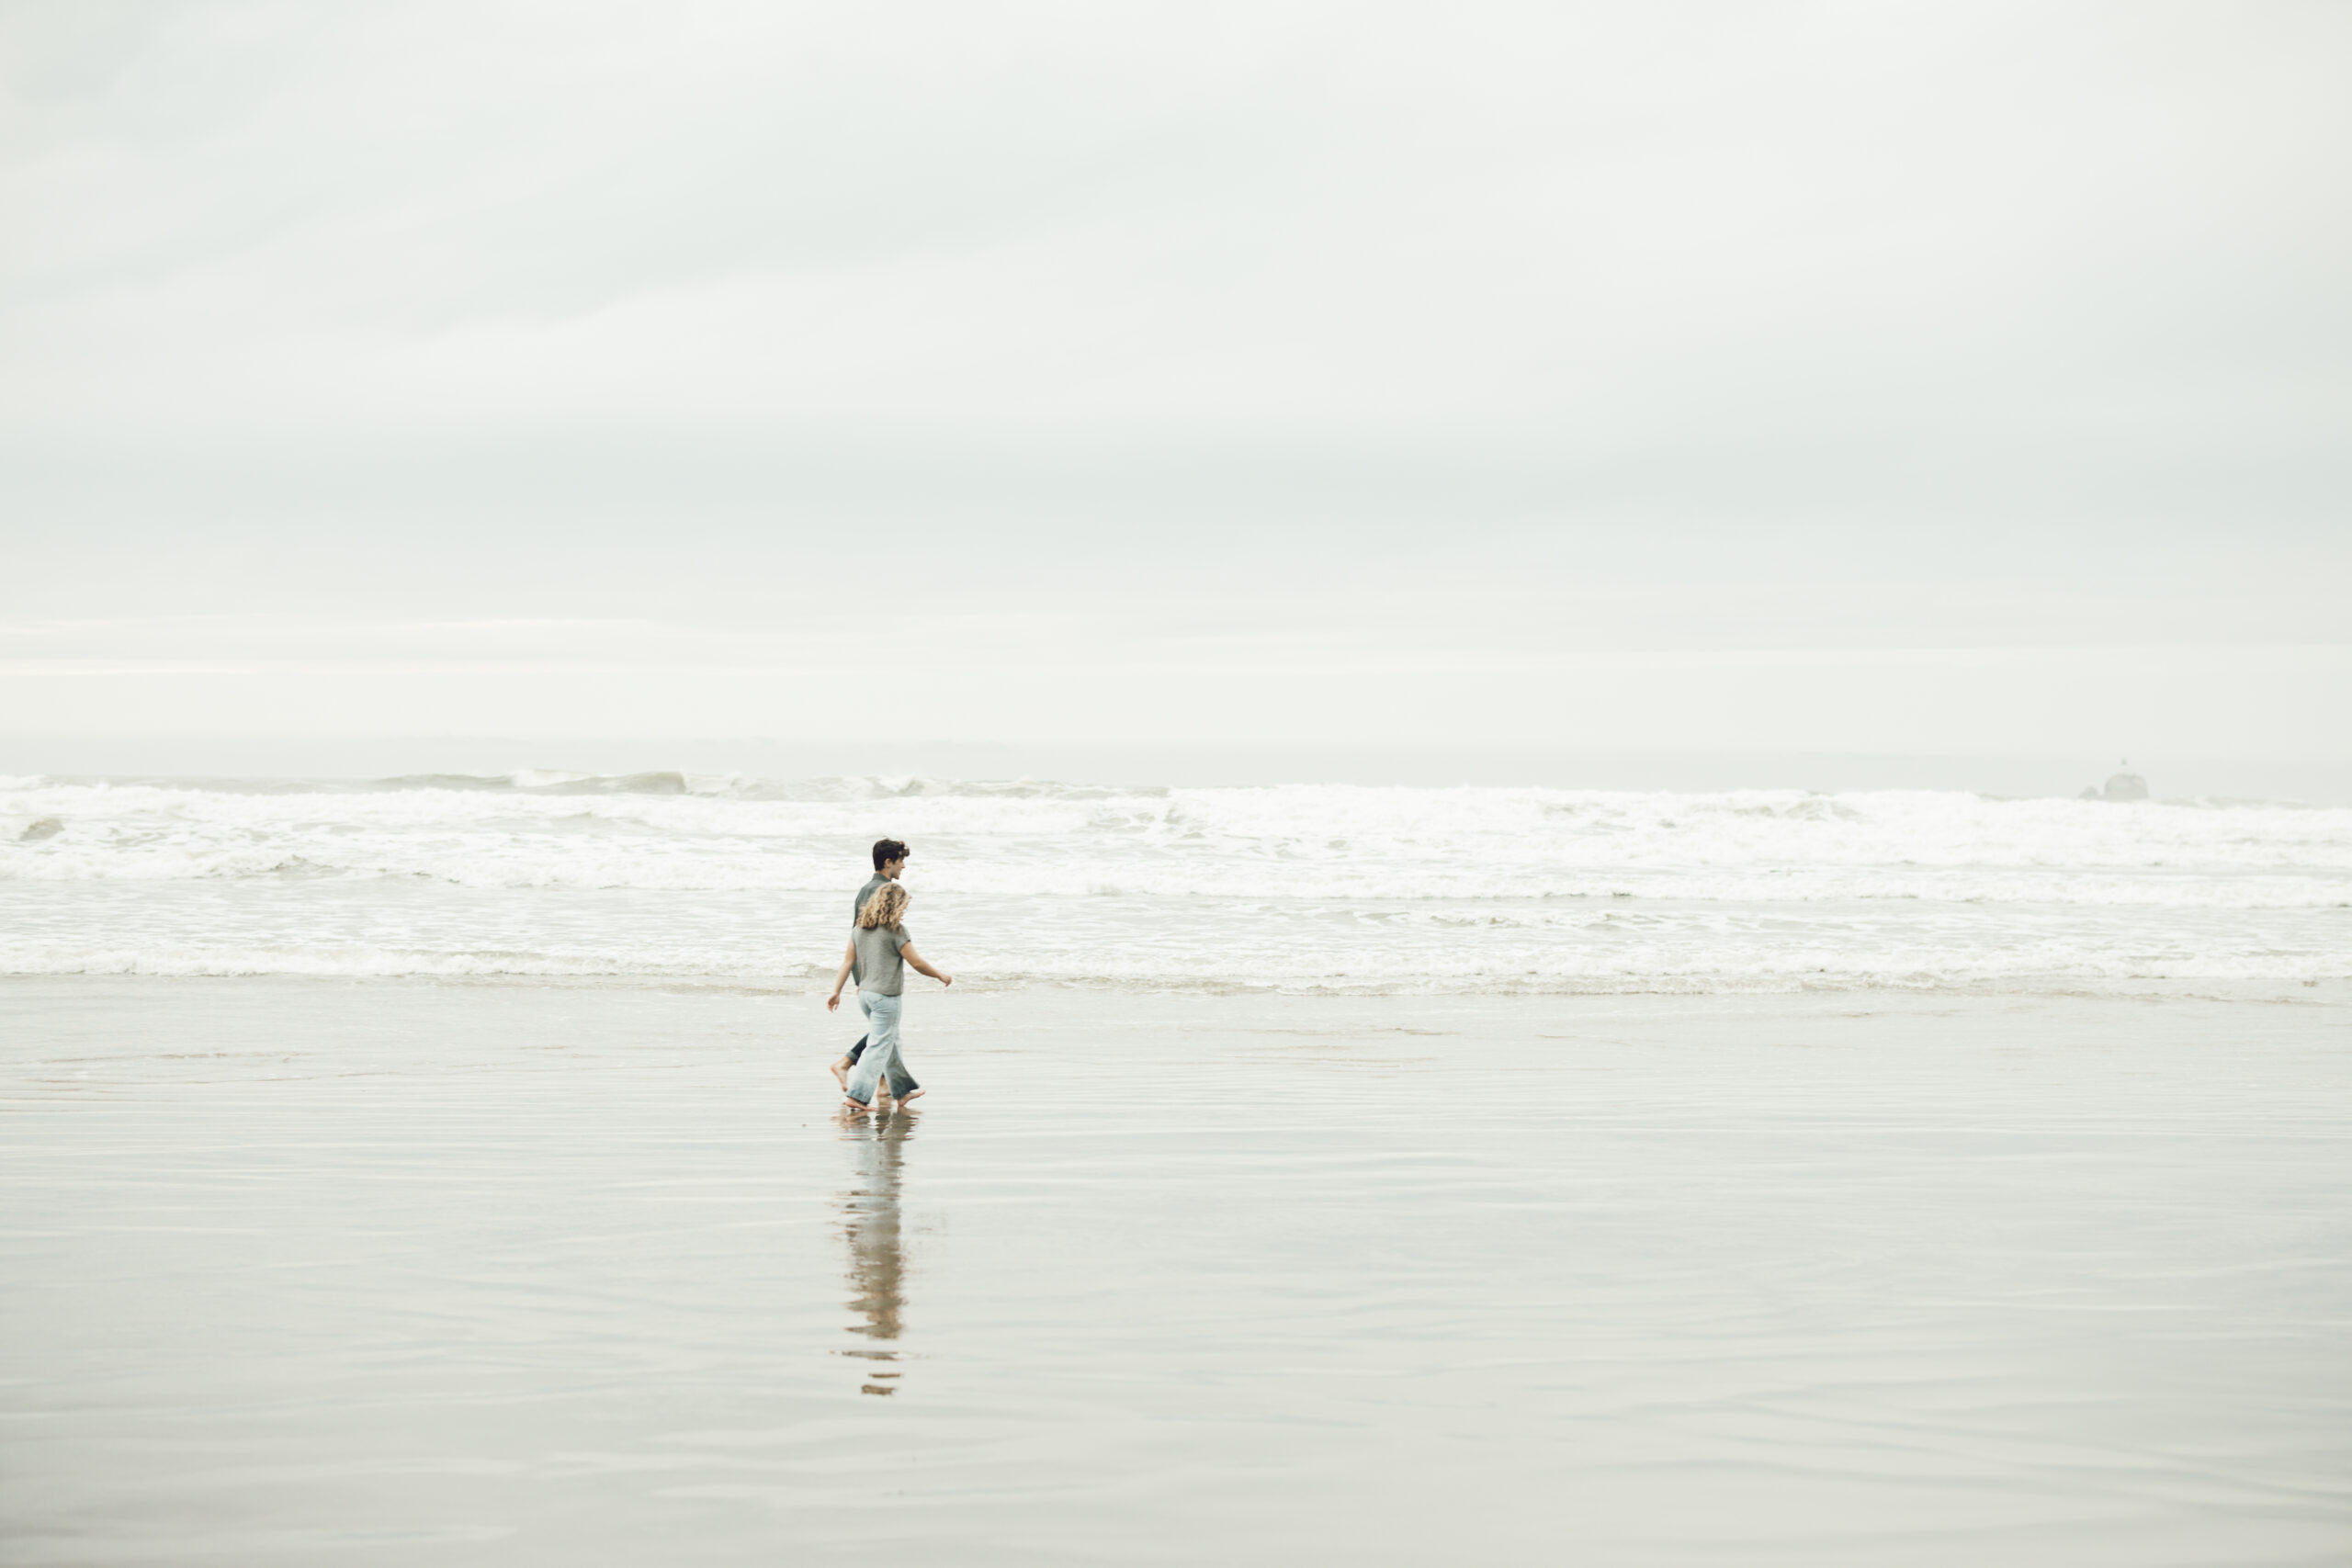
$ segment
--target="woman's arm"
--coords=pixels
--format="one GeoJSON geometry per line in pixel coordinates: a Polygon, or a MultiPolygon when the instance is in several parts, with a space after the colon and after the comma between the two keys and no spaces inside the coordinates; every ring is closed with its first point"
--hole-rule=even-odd
{"type": "Polygon", "coordinates": [[[831,992],[825,1001],[829,1011],[838,1010],[842,991],[854,964],[856,953],[854,938],[851,938],[833,983],[831,992]]]}
{"type": "Polygon", "coordinates": [[[906,964],[920,973],[938,980],[944,986],[953,986],[953,976],[933,967],[920,956],[910,941],[900,946],[900,953],[906,964]]]}

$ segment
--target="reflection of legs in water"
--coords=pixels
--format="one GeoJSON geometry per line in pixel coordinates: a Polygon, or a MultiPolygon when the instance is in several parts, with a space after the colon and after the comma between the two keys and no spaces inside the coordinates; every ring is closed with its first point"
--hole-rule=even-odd
{"type": "Polygon", "coordinates": [[[902,1146],[911,1123],[901,1118],[859,1122],[855,1186],[842,1197],[845,1238],[848,1244],[853,1319],[846,1331],[863,1337],[869,1347],[846,1353],[868,1364],[862,1392],[886,1396],[895,1392],[899,1374],[895,1366],[887,1371],[872,1364],[897,1361],[895,1344],[902,1331],[905,1272],[899,1202],[902,1146]]]}

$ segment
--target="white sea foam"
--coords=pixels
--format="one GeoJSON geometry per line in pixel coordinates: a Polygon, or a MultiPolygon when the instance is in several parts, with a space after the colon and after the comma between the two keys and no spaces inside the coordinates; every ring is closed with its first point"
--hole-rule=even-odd
{"type": "Polygon", "coordinates": [[[359,784],[0,779],[0,972],[664,975],[789,980],[824,972],[870,840],[886,833],[915,841],[919,922],[975,975],[1053,981],[1451,989],[1679,989],[2200,978],[2291,981],[2344,976],[2352,931],[2352,811],[2257,804],[2012,800],[1942,792],[1690,794],[1316,786],[1180,790],[876,778],[777,782],[661,773],[619,777],[531,772],[494,777],[429,776],[359,784]]]}

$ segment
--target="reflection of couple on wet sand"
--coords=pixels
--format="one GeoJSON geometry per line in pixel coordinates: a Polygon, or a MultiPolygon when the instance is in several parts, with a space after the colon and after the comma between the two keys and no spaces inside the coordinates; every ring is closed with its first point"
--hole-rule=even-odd
{"type": "Polygon", "coordinates": [[[915,1122],[910,1114],[852,1119],[849,1136],[859,1144],[856,1186],[842,1195],[845,1236],[849,1246],[851,1280],[855,1292],[849,1303],[856,1316],[848,1332],[865,1337],[865,1346],[840,1353],[865,1362],[863,1393],[887,1396],[897,1393],[901,1373],[898,1366],[905,1296],[906,1261],[902,1237],[899,1196],[903,1147],[915,1122]]]}
{"type": "Polygon", "coordinates": [[[876,874],[859,892],[854,902],[854,926],[825,1006],[837,1011],[844,985],[854,976],[858,1000],[868,1022],[867,1035],[831,1069],[844,1089],[844,1111],[861,1114],[877,1108],[884,1110],[905,1105],[924,1092],[906,1067],[899,1039],[905,969],[910,968],[951,986],[954,977],[932,966],[916,951],[903,919],[911,897],[898,880],[909,853],[906,844],[888,838],[874,844],[872,857],[876,874]]]}

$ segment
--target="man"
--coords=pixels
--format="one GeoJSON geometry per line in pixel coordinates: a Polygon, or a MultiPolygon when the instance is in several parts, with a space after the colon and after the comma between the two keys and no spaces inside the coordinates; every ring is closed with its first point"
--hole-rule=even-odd
{"type": "MultiPolygon", "coordinates": [[[[853,905],[853,929],[858,915],[877,889],[899,879],[910,852],[905,843],[889,838],[876,841],[871,852],[875,874],[858,891],[853,905]]],[[[893,1064],[882,1096],[901,1102],[919,1097],[923,1090],[900,1065],[893,1064]]],[[[862,1037],[845,1055],[831,1066],[831,1071],[846,1094],[849,1072],[868,1046],[868,1037],[862,1037]]],[[[862,965],[853,964],[852,980],[862,979],[862,965]]]]}

